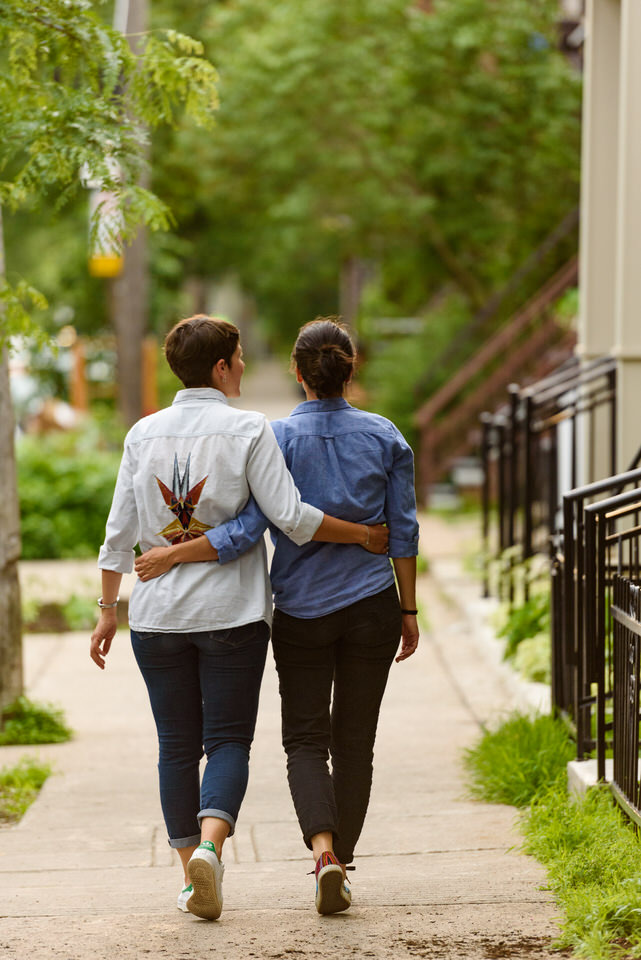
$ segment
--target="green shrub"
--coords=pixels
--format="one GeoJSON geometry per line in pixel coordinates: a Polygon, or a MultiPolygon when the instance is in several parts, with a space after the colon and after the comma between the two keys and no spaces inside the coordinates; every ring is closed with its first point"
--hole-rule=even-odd
{"type": "Polygon", "coordinates": [[[51,434],[44,436],[24,436],[17,444],[18,475],[22,533],[22,556],[26,559],[95,556],[104,538],[105,524],[110,506],[120,458],[120,452],[101,448],[99,439],[93,430],[79,432],[51,434]]]}
{"type": "Polygon", "coordinates": [[[541,633],[534,637],[522,639],[516,650],[513,661],[516,669],[525,679],[530,681],[549,684],[551,680],[551,642],[549,633],[541,633]]]}
{"type": "Polygon", "coordinates": [[[12,767],[6,767],[0,768],[0,822],[13,822],[19,820],[36,797],[43,784],[52,771],[50,766],[33,758],[23,757],[18,764],[12,767]]]}
{"type": "Polygon", "coordinates": [[[72,732],[65,722],[62,710],[49,704],[36,703],[25,697],[20,697],[2,711],[0,729],[0,745],[21,744],[38,744],[64,742],[71,738],[72,732]]]}
{"type": "Polygon", "coordinates": [[[508,611],[505,622],[498,631],[498,636],[506,638],[506,645],[503,658],[509,659],[514,656],[520,643],[525,639],[532,638],[542,633],[549,633],[550,625],[550,595],[549,590],[533,593],[523,604],[508,611]]]}
{"type": "Polygon", "coordinates": [[[550,784],[565,783],[567,762],[574,757],[575,749],[568,739],[565,727],[552,717],[540,715],[535,717],[514,714],[495,731],[486,731],[475,746],[464,752],[464,764],[470,776],[470,789],[473,796],[489,802],[525,807],[543,790],[549,789],[550,784]]]}
{"type": "Polygon", "coordinates": [[[62,606],[62,613],[67,624],[69,630],[74,631],[87,629],[91,630],[95,626],[97,613],[96,601],[83,596],[79,596],[74,593],[62,606]]]}

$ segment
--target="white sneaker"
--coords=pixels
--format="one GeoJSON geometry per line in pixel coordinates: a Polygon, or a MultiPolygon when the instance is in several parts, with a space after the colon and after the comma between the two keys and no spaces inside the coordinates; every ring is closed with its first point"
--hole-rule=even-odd
{"type": "Polygon", "coordinates": [[[204,919],[216,920],[221,915],[223,903],[222,886],[224,866],[219,860],[216,853],[214,844],[208,841],[203,841],[196,850],[188,862],[187,871],[193,890],[187,901],[187,910],[193,914],[204,919]]]}
{"type": "Polygon", "coordinates": [[[177,908],[184,912],[188,912],[187,901],[191,897],[193,890],[192,884],[188,884],[190,885],[184,887],[178,897],[177,902],[177,908]]]}

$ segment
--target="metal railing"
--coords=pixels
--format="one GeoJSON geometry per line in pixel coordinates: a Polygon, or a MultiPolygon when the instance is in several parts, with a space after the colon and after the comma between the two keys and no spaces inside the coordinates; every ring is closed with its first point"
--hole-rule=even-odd
{"type": "MultiPolygon", "coordinates": [[[[561,523],[562,491],[577,486],[578,478],[584,474],[588,482],[597,478],[594,417],[603,409],[606,458],[605,474],[614,474],[616,462],[616,364],[613,358],[604,357],[582,366],[574,359],[546,378],[525,389],[513,384],[509,389],[509,402],[496,413],[482,415],[481,457],[484,479],[482,494],[484,573],[484,595],[488,597],[493,589],[501,599],[514,600],[514,569],[517,561],[527,561],[537,553],[552,557],[552,536],[561,523]],[[489,583],[492,563],[498,567],[495,584],[489,583]],[[505,564],[496,564],[506,550],[510,557],[505,564]]],[[[528,595],[528,579],[524,577],[524,594],[528,595]]]]}
{"type": "Polygon", "coordinates": [[[564,292],[576,285],[578,276],[578,258],[573,257],[503,326],[492,334],[476,351],[415,414],[415,421],[420,431],[417,491],[421,500],[428,499],[430,486],[447,472],[455,458],[477,446],[478,417],[483,409],[500,399],[509,383],[517,377],[538,378],[550,373],[573,349],[577,335],[558,323],[552,308],[564,292]]]}
{"type": "Polygon", "coordinates": [[[626,577],[616,575],[613,587],[614,595],[611,610],[614,627],[613,779],[611,789],[617,802],[637,825],[641,826],[641,794],[639,778],[640,721],[639,708],[639,690],[641,682],[641,587],[626,577]]]}
{"type": "MultiPolygon", "coordinates": [[[[554,712],[563,716],[576,737],[577,759],[596,757],[598,780],[606,780],[606,757],[613,757],[612,793],[625,812],[641,827],[641,784],[639,779],[641,648],[641,448],[626,472],[616,475],[616,369],[613,359],[606,357],[582,367],[576,362],[565,364],[558,372],[526,390],[511,388],[508,402],[496,415],[483,417],[483,462],[486,470],[483,497],[483,534],[487,555],[510,557],[499,576],[491,582],[486,568],[484,593],[494,587],[503,599],[514,599],[515,570],[535,554],[548,557],[551,580],[552,698],[554,712]],[[605,478],[594,481],[598,451],[605,478]],[[592,481],[579,486],[577,482],[583,475],[592,481]],[[599,416],[599,452],[595,418],[599,416]]],[[[525,575],[523,600],[527,598],[528,581],[525,575]]]]}
{"type": "Polygon", "coordinates": [[[636,576],[639,564],[639,528],[634,515],[639,511],[641,468],[569,491],[563,498],[563,524],[552,536],[551,575],[552,705],[568,722],[576,737],[577,759],[584,759],[596,752],[599,777],[605,776],[605,756],[610,746],[612,689],[612,623],[609,610],[615,573],[636,576]]]}
{"type": "Polygon", "coordinates": [[[579,208],[576,207],[567,213],[542,242],[517,269],[502,289],[494,293],[470,321],[433,361],[415,387],[416,398],[433,395],[443,382],[443,372],[462,368],[471,358],[471,354],[504,315],[506,320],[541,284],[546,277],[539,275],[542,268],[548,276],[571,254],[576,251],[578,242],[579,208]]]}

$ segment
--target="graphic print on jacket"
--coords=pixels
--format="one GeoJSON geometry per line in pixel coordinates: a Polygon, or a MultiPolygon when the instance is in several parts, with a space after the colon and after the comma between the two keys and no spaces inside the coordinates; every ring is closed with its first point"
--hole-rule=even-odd
{"type": "Polygon", "coordinates": [[[185,470],[181,478],[177,454],[175,452],[174,461],[173,486],[170,490],[157,475],[155,477],[164,500],[171,512],[177,517],[158,534],[173,544],[189,541],[203,535],[208,530],[213,528],[197,520],[193,515],[208,476],[199,481],[193,488],[189,489],[190,477],[190,453],[187,459],[185,470]]]}

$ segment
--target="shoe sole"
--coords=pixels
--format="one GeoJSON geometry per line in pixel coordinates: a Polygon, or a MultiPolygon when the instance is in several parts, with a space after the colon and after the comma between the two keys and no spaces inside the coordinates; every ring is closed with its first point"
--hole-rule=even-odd
{"type": "Polygon", "coordinates": [[[351,905],[351,900],[345,892],[343,872],[340,866],[331,864],[325,867],[320,871],[317,879],[318,887],[316,898],[316,909],[322,915],[327,915],[347,910],[351,905]]]}
{"type": "Polygon", "coordinates": [[[213,867],[206,861],[201,859],[191,860],[188,864],[187,871],[194,890],[187,903],[187,911],[202,919],[216,920],[220,917],[222,910],[222,896],[219,897],[217,892],[213,867]]]}

